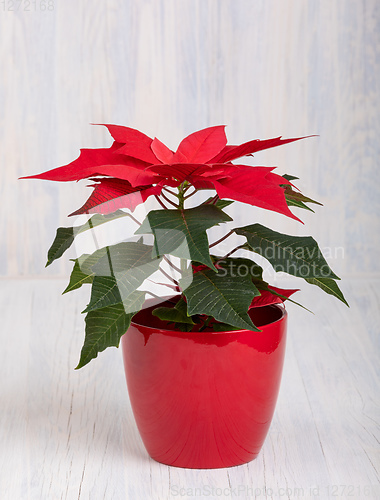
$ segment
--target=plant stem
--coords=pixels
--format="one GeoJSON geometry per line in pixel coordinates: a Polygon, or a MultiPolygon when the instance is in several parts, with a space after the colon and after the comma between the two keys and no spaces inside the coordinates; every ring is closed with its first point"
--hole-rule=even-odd
{"type": "Polygon", "coordinates": [[[184,194],[188,188],[189,186],[188,182],[186,181],[184,181],[178,188],[178,195],[177,195],[179,203],[178,208],[181,210],[185,209],[184,208],[184,200],[185,202],[184,194]]]}
{"type": "Polygon", "coordinates": [[[209,248],[211,248],[217,245],[226,239],[235,232],[232,229],[231,231],[215,242],[209,245],[209,248]]]}
{"type": "Polygon", "coordinates": [[[194,188],[194,191],[191,193],[185,196],[184,195],[184,200],[185,200],[189,198],[195,194],[196,194],[198,190],[194,188]]]}
{"type": "Polygon", "coordinates": [[[160,267],[159,268],[160,272],[166,277],[173,283],[177,286],[179,286],[179,283],[167,273],[160,267]]]}
{"type": "MultiPolygon", "coordinates": [[[[157,299],[159,299],[161,301],[162,299],[163,298],[149,291],[146,291],[146,293],[157,299]]],[[[168,298],[168,302],[175,304],[175,302],[169,299],[168,298]]]]}
{"type": "Polygon", "coordinates": [[[172,291],[173,289],[177,292],[178,292],[178,288],[177,286],[173,284],[163,283],[158,283],[155,281],[149,279],[146,281],[150,281],[152,283],[157,284],[155,285],[159,284],[160,286],[164,286],[170,288],[172,291]]]}
{"type": "Polygon", "coordinates": [[[177,209],[178,209],[178,205],[165,196],[165,194],[161,192],[161,196],[163,197],[165,201],[172,205],[177,209]]]}
{"type": "Polygon", "coordinates": [[[182,272],[181,269],[174,265],[166,256],[166,255],[163,256],[164,260],[168,263],[168,265],[178,272],[180,273],[182,272]]]}
{"type": "MultiPolygon", "coordinates": [[[[96,249],[99,249],[100,247],[100,246],[97,239],[96,235],[96,231],[92,231],[92,234],[94,241],[96,249]]],[[[93,222],[92,224],[91,217],[88,221],[89,227],[92,229],[94,229],[93,222]]],[[[108,250],[107,251],[108,253],[108,250]]]]}
{"type": "Polygon", "coordinates": [[[161,189],[171,194],[176,197],[177,197],[177,193],[176,193],[172,191],[166,187],[164,187],[161,189]]]}
{"type": "Polygon", "coordinates": [[[238,246],[223,257],[219,258],[215,263],[214,261],[214,265],[223,260],[227,258],[234,253],[240,249],[245,248],[246,248],[246,244],[243,244],[238,246]]]}
{"type": "Polygon", "coordinates": [[[155,195],[156,200],[157,200],[162,207],[166,210],[168,209],[160,199],[158,195],[155,195]]]}
{"type": "Polygon", "coordinates": [[[187,270],[186,259],[181,258],[180,261],[181,270],[180,270],[183,275],[187,270]]]}
{"type": "Polygon", "coordinates": [[[140,226],[143,224],[140,222],[134,217],[130,214],[128,213],[127,215],[137,224],[140,226]]]}
{"type": "MultiPolygon", "coordinates": [[[[180,261],[180,267],[181,277],[186,279],[188,271],[187,268],[187,259],[181,258],[180,261]]],[[[183,292],[182,288],[181,291],[183,292]]]]}
{"type": "Polygon", "coordinates": [[[205,330],[208,326],[210,322],[210,320],[213,318],[210,316],[208,316],[203,325],[199,330],[199,332],[201,332],[205,330]]]}

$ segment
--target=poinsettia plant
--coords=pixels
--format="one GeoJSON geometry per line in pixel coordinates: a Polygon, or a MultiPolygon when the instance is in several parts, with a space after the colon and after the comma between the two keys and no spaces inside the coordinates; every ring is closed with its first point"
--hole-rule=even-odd
{"type": "Polygon", "coordinates": [[[152,313],[166,324],[172,324],[181,331],[216,331],[245,329],[259,331],[248,314],[251,308],[284,302],[297,290],[284,290],[268,284],[263,278],[263,268],[254,260],[257,253],[267,259],[274,269],[302,278],[347,304],[336,282],[340,278],[330,269],[313,237],[282,234],[256,223],[228,230],[220,240],[209,242],[208,229],[233,221],[224,209],[233,202],[239,202],[270,210],[299,221],[288,207],[296,207],[311,210],[308,204],[317,202],[303,195],[293,184],[297,177],[275,174],[272,167],[246,165],[241,159],[262,150],[293,142],[303,138],[254,140],[238,145],[228,145],[224,126],[215,126],[198,131],[185,138],[174,152],[156,138],[152,139],[134,128],[105,124],[114,141],[110,148],[82,149],[79,157],[67,165],[27,178],[65,181],[92,180],[93,191],[84,205],[70,215],[91,214],[86,223],[72,227],[59,228],[48,254],[47,266],[60,257],[72,244],[77,235],[110,221],[127,216],[138,226],[135,238],[97,249],[93,254],[84,254],[75,259],[70,281],[64,293],[78,288],[87,283],[91,284],[91,299],[85,310],[86,334],[77,369],[83,366],[109,346],[118,346],[122,335],[126,332],[135,314],[143,308],[149,293],[142,284],[161,271],[166,280],[164,285],[170,288],[170,295],[176,297],[171,306],[157,306],[152,313]],[[218,255],[210,250],[232,235],[241,235],[242,243],[223,255],[218,255]],[[135,208],[153,196],[159,204],[140,221],[133,215],[135,208]],[[147,244],[143,236],[151,234],[154,238],[152,244],[147,244]],[[236,256],[237,250],[245,250],[245,257],[236,256]],[[163,270],[163,263],[173,272],[163,270]],[[198,199],[196,207],[191,204],[194,199],[198,199]],[[199,201],[199,193],[205,196],[199,201]]]}

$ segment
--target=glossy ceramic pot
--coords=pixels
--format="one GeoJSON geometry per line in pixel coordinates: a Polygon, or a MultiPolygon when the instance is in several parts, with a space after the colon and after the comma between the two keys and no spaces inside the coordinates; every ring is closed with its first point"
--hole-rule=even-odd
{"type": "Polygon", "coordinates": [[[157,461],[167,465],[189,468],[218,468],[234,466],[249,462],[257,456],[265,440],[274,412],[282,374],[285,347],[287,314],[283,306],[273,305],[251,310],[250,314],[254,322],[262,331],[258,333],[246,330],[226,332],[193,332],[189,333],[159,328],[160,321],[150,314],[152,308],[139,312],[127,332],[121,339],[129,395],[136,422],[144,444],[150,456],[157,461]]]}

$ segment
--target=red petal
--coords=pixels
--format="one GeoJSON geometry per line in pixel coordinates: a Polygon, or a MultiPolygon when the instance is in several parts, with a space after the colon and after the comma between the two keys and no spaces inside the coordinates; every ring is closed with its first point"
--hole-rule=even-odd
{"type": "Polygon", "coordinates": [[[207,270],[209,269],[206,265],[200,264],[202,265],[196,265],[192,264],[192,270],[194,274],[203,270],[207,270]]]}
{"type": "Polygon", "coordinates": [[[157,159],[151,149],[152,139],[138,130],[123,126],[105,124],[101,124],[108,128],[109,132],[116,141],[123,144],[116,153],[126,155],[150,163],[156,163],[157,159]]]}
{"type": "MultiPolygon", "coordinates": [[[[261,295],[254,298],[250,306],[250,309],[256,307],[261,307],[267,305],[279,303],[283,303],[286,299],[284,299],[274,294],[267,290],[260,290],[261,295]]],[[[289,290],[277,288],[272,286],[267,286],[272,290],[276,292],[289,298],[293,294],[300,290],[296,289],[289,290]]]]}
{"type": "Polygon", "coordinates": [[[147,145],[141,143],[135,142],[129,142],[121,147],[117,152],[119,154],[130,156],[134,158],[138,159],[150,164],[154,164],[157,163],[157,159],[150,147],[151,144],[147,145]]]}
{"type": "Polygon", "coordinates": [[[192,177],[191,182],[194,187],[198,190],[214,190],[215,188],[214,183],[209,180],[205,180],[204,178],[200,177],[192,177]]]}
{"type": "Polygon", "coordinates": [[[300,290],[298,289],[283,289],[268,285],[269,289],[270,289],[279,294],[282,295],[286,296],[288,298],[296,292],[300,290]]]}
{"type": "Polygon", "coordinates": [[[186,137],[180,144],[173,158],[173,162],[206,163],[223,149],[227,141],[224,129],[226,126],[214,126],[198,131],[186,137]]]}
{"type": "Polygon", "coordinates": [[[271,172],[265,177],[269,180],[274,183],[278,185],[283,184],[292,185],[288,180],[281,176],[277,174],[275,174],[271,172]]]}
{"type": "MultiPolygon", "coordinates": [[[[230,176],[237,167],[231,164],[217,164],[213,165],[205,164],[183,163],[174,163],[169,165],[167,164],[153,165],[146,168],[146,172],[154,172],[167,179],[175,179],[177,182],[176,186],[186,180],[187,180],[194,185],[194,181],[200,180],[203,178],[213,178],[218,179],[230,176]]],[[[210,189],[214,189],[212,185],[210,189]]]]}
{"type": "Polygon", "coordinates": [[[212,163],[223,163],[234,160],[241,157],[263,150],[271,148],[289,143],[309,137],[315,137],[313,136],[308,136],[297,138],[286,139],[282,140],[280,135],[280,137],[271,139],[263,140],[259,140],[259,139],[247,142],[237,146],[226,146],[216,157],[212,159],[212,163]]]}
{"type": "Polygon", "coordinates": [[[235,174],[228,177],[219,179],[211,179],[220,198],[227,198],[239,201],[283,214],[301,222],[289,209],[285,199],[284,190],[277,182],[272,181],[277,178],[284,179],[280,176],[271,173],[272,167],[252,167],[241,165],[237,165],[225,171],[231,173],[235,174]]]}
{"type": "Polygon", "coordinates": [[[101,125],[106,127],[115,141],[124,144],[130,141],[135,142],[140,142],[149,143],[153,140],[143,133],[138,130],[129,127],[117,125],[109,124],[95,124],[97,125],[101,125]]]}
{"type": "Polygon", "coordinates": [[[101,171],[105,167],[109,168],[116,166],[127,175],[130,166],[140,170],[146,168],[146,163],[134,158],[130,158],[114,153],[120,147],[120,143],[114,142],[110,148],[92,149],[81,149],[79,157],[71,163],[48,171],[40,174],[24,177],[21,179],[32,178],[59,181],[71,181],[83,179],[92,176],[100,174],[107,175],[113,175],[112,173],[108,173],[101,171]]]}
{"type": "Polygon", "coordinates": [[[174,179],[181,183],[185,180],[189,180],[190,176],[194,174],[202,175],[202,172],[206,170],[211,170],[212,166],[202,164],[184,163],[175,163],[171,164],[165,164],[155,165],[147,167],[146,172],[154,172],[158,174],[162,177],[165,177],[170,179],[174,179]]]}
{"type": "MultiPolygon", "coordinates": [[[[206,270],[210,269],[209,268],[208,266],[202,264],[198,265],[196,265],[192,264],[192,270],[194,274],[201,271],[206,270]]],[[[223,269],[223,268],[220,264],[216,263],[215,264],[216,269],[223,269]]]]}
{"type": "Polygon", "coordinates": [[[152,141],[151,146],[151,148],[153,152],[158,160],[165,164],[171,164],[174,154],[168,147],[156,138],[152,141]]]}
{"type": "Polygon", "coordinates": [[[161,180],[159,180],[159,182],[157,184],[163,187],[174,187],[174,188],[178,187],[179,184],[178,181],[174,181],[170,179],[165,179],[165,178],[161,180]]]}
{"type": "Polygon", "coordinates": [[[89,187],[94,187],[94,191],[84,205],[79,209],[70,215],[77,215],[87,213],[97,213],[106,214],[111,213],[120,208],[127,208],[133,211],[140,204],[144,202],[149,196],[160,193],[162,187],[158,186],[153,186],[133,188],[128,181],[112,178],[99,179],[99,183],[89,187]]]}
{"type": "Polygon", "coordinates": [[[202,189],[209,189],[214,190],[215,188],[214,181],[219,181],[222,179],[226,179],[235,175],[234,169],[238,167],[230,165],[219,164],[217,165],[208,165],[211,169],[198,170],[194,171],[187,179],[196,189],[204,190],[202,189]],[[234,168],[229,168],[232,166],[234,168]]]}
{"type": "Polygon", "coordinates": [[[129,181],[132,186],[136,187],[144,185],[153,184],[157,183],[160,178],[154,173],[130,166],[126,167],[125,165],[103,165],[96,168],[96,174],[90,174],[93,175],[104,175],[120,179],[129,181]]]}
{"type": "Polygon", "coordinates": [[[203,177],[204,178],[213,178],[218,179],[228,177],[230,177],[232,172],[228,165],[221,164],[219,165],[207,165],[208,168],[200,169],[194,172],[195,175],[199,175],[203,177]]]}

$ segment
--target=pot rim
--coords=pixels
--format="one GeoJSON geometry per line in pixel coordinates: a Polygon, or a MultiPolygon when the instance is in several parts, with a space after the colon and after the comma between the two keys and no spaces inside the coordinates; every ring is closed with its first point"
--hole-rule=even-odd
{"type": "MultiPolygon", "coordinates": [[[[252,330],[244,329],[224,331],[207,331],[183,332],[177,329],[168,329],[146,325],[141,322],[135,321],[132,317],[131,325],[146,329],[152,331],[168,334],[176,334],[180,333],[186,336],[189,335],[205,335],[232,334],[237,334],[252,330]]],[[[274,308],[281,311],[281,316],[275,320],[265,324],[258,327],[261,331],[259,332],[252,331],[252,333],[262,333],[263,329],[284,320],[287,316],[287,311],[284,303],[276,303],[259,307],[260,309],[265,308],[274,308]]],[[[150,301],[149,298],[147,302],[153,302],[152,305],[147,307],[140,310],[139,313],[142,312],[151,307],[154,307],[154,300],[150,301]]],[[[171,299],[174,297],[167,297],[167,299],[171,299]]]]}

